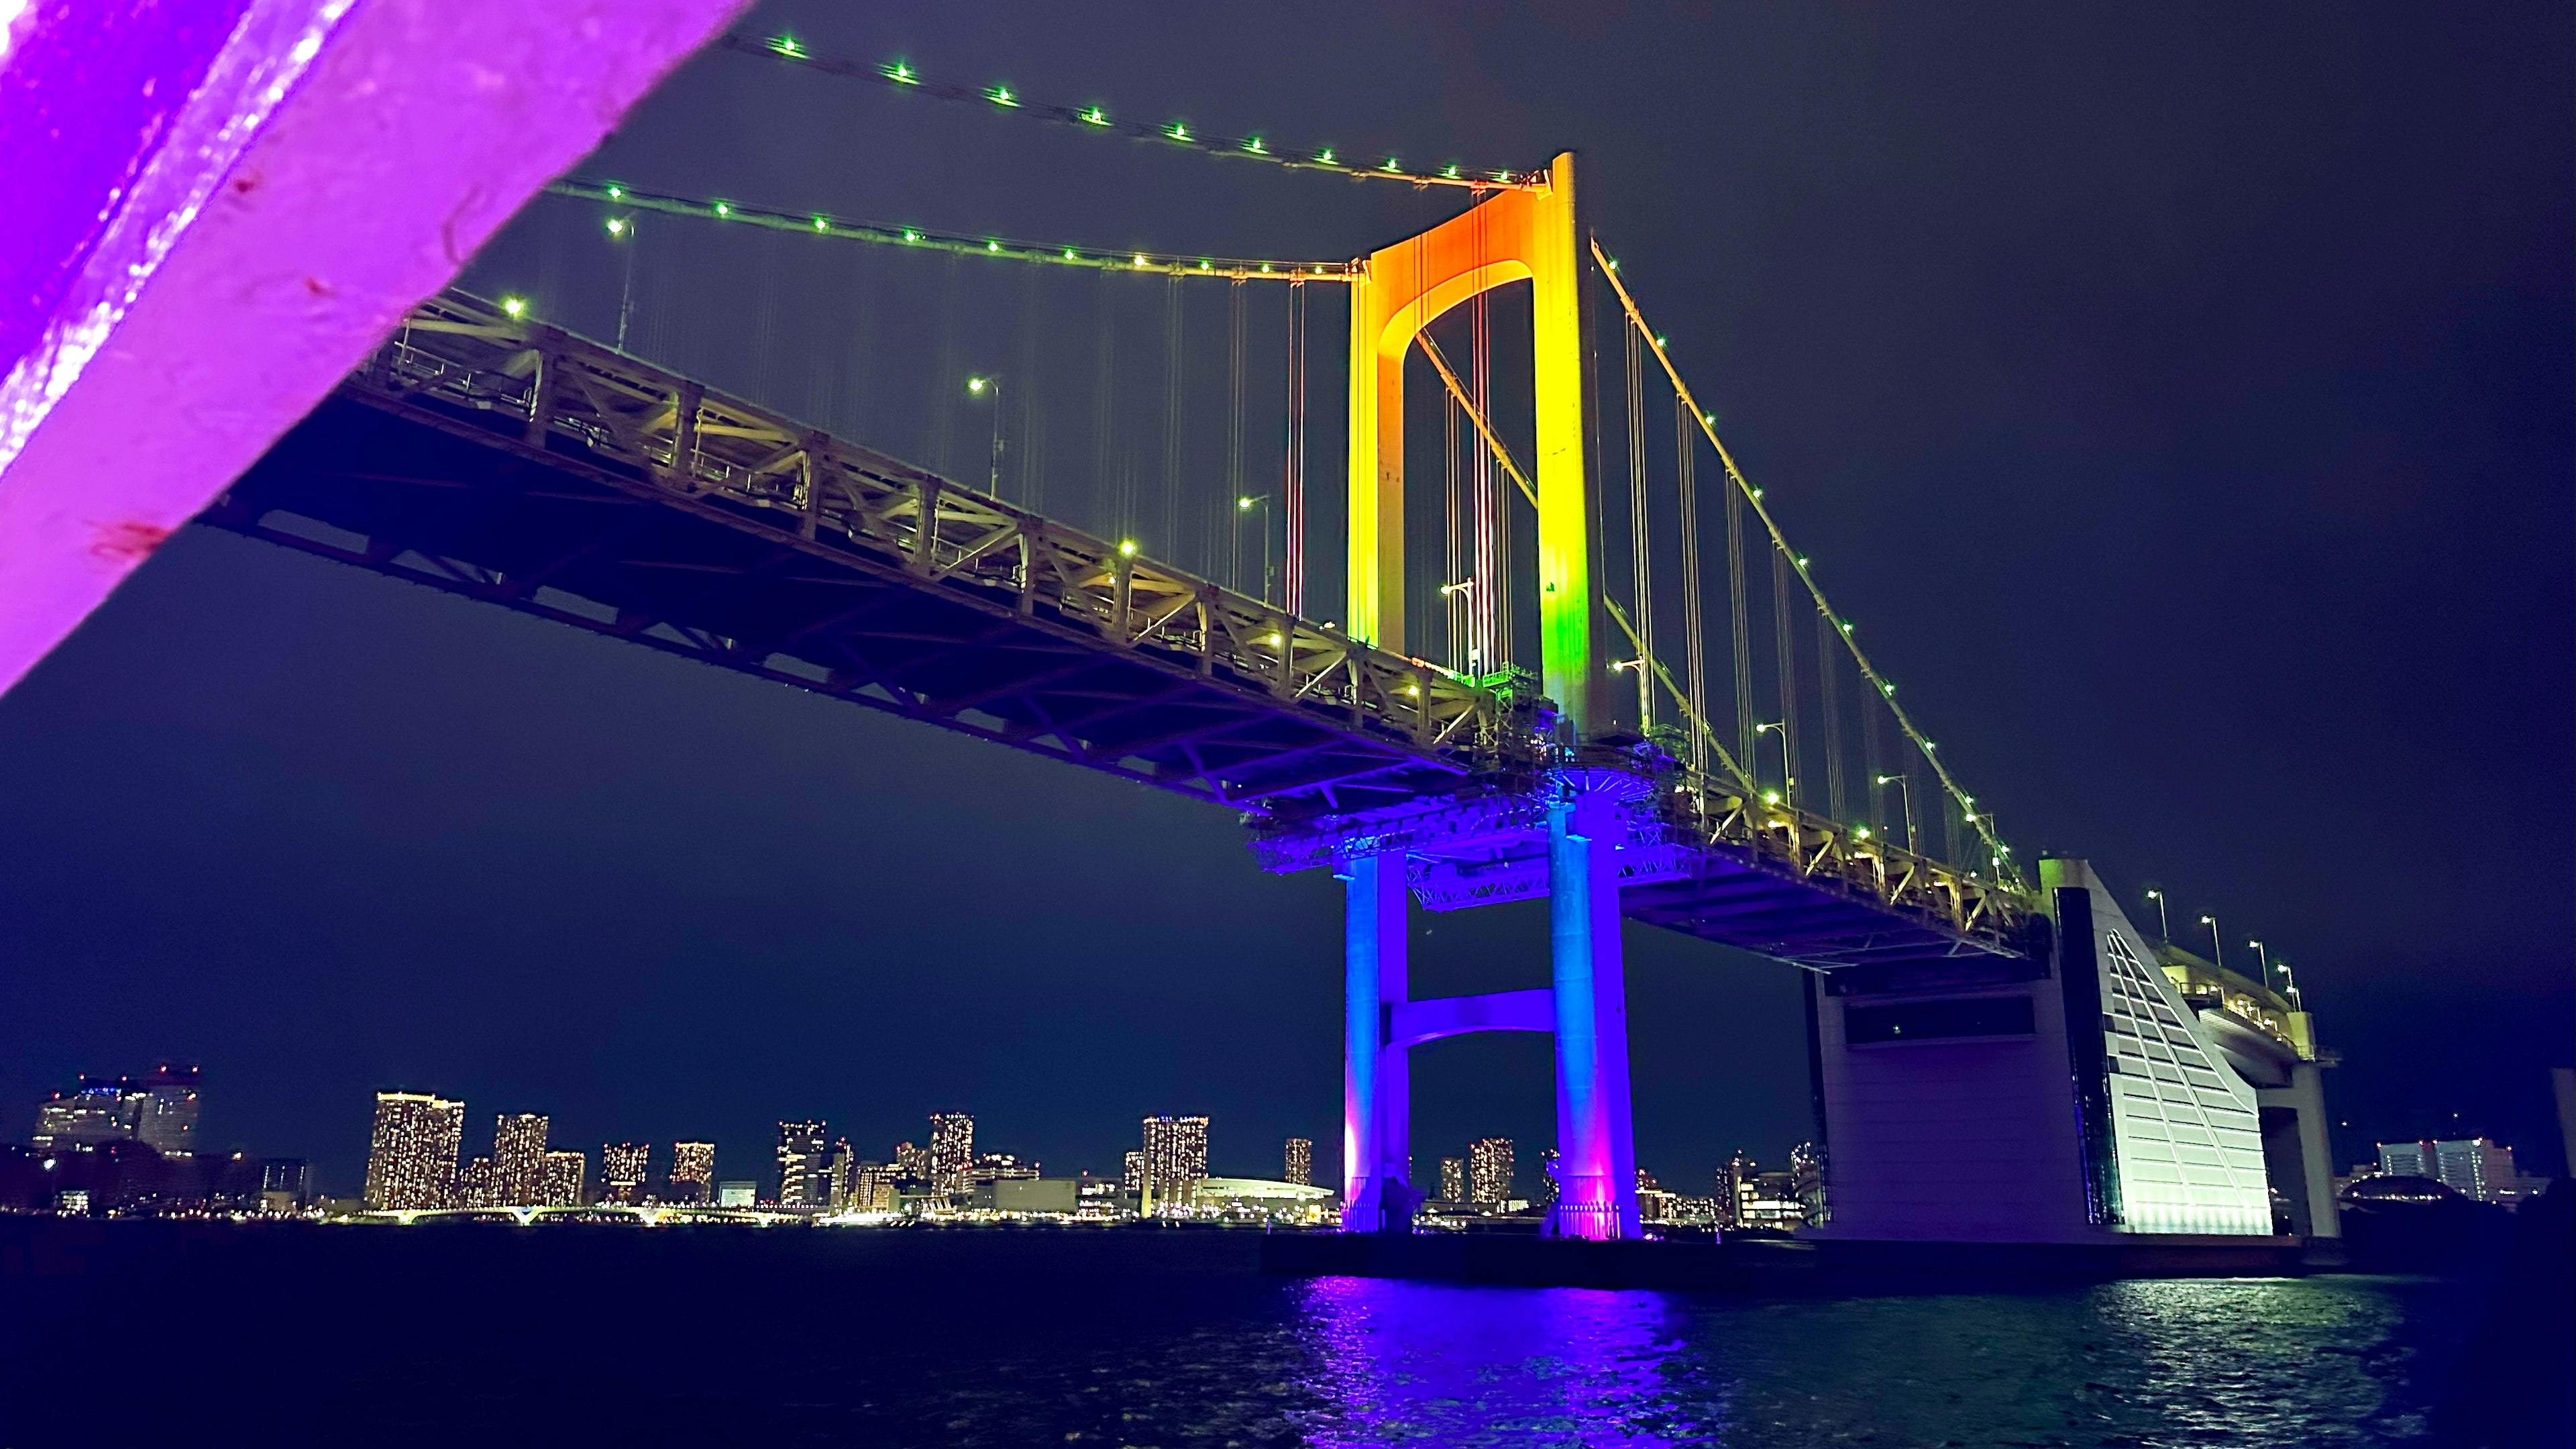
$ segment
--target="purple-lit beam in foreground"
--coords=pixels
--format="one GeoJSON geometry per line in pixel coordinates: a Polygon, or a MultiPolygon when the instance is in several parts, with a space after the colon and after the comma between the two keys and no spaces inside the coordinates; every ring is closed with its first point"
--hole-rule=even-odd
{"type": "Polygon", "coordinates": [[[1558,1182],[1546,1229],[1551,1235],[1600,1240],[1638,1238],[1640,1231],[1635,1179],[1616,847],[1627,831],[1629,812],[1646,788],[1641,778],[1623,771],[1574,769],[1559,772],[1552,783],[1562,793],[1549,806],[1552,975],[1557,1076],[1558,1182]]]}
{"type": "Polygon", "coordinates": [[[0,153],[10,158],[9,222],[0,225],[0,690],[14,684],[172,531],[198,512],[367,354],[412,304],[446,284],[483,240],[545,182],[595,147],[634,102],[744,5],[733,0],[35,0],[0,31],[0,153]]]}

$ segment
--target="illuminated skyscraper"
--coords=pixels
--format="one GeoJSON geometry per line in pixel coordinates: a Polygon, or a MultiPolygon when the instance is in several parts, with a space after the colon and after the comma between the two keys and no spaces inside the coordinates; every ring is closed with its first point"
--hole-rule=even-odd
{"type": "Polygon", "coordinates": [[[1558,1176],[1559,1153],[1553,1148],[1541,1150],[1539,1187],[1541,1205],[1554,1205],[1559,1187],[1558,1176]]]}
{"type": "Polygon", "coordinates": [[[601,1201],[636,1204],[642,1201],[649,1174],[649,1147],[641,1143],[603,1144],[601,1175],[601,1201]]]}
{"type": "Polygon", "coordinates": [[[1146,1154],[1140,1149],[1128,1151],[1124,1154],[1120,1186],[1123,1194],[1132,1201],[1141,1203],[1147,1185],[1146,1154]]]}
{"type": "Polygon", "coordinates": [[[826,1125],[820,1121],[780,1122],[776,1153],[779,1175],[776,1201],[781,1208],[807,1208],[824,1206],[826,1191],[826,1125]]]}
{"type": "Polygon", "coordinates": [[[890,1212],[896,1207],[896,1172],[886,1164],[873,1161],[858,1161],[852,1169],[850,1197],[845,1210],[857,1212],[890,1212]]]}
{"type": "Polygon", "coordinates": [[[396,1211],[439,1208],[448,1205],[454,1191],[464,1105],[428,1094],[380,1092],[377,1096],[363,1199],[370,1210],[396,1211]]]}
{"type": "Polygon", "coordinates": [[[930,1114],[929,1170],[934,1190],[944,1194],[962,1194],[968,1187],[967,1174],[973,1163],[974,1123],[971,1115],[960,1112],[930,1114]]]}
{"type": "Polygon", "coordinates": [[[176,1067],[164,1063],[143,1081],[135,1105],[135,1138],[165,1155],[184,1155],[193,1152],[199,1115],[198,1068],[193,1065],[176,1067]]]}
{"type": "Polygon", "coordinates": [[[78,1077],[75,1092],[56,1092],[40,1106],[33,1144],[40,1149],[132,1139],[141,1095],[129,1092],[123,1080],[85,1076],[78,1077]]]}
{"type": "Polygon", "coordinates": [[[674,1143],[669,1181],[674,1201],[708,1204],[713,1202],[715,1145],[709,1142],[686,1141],[674,1143]]]}
{"type": "Polygon", "coordinates": [[[1512,1198],[1515,1176],[1514,1145],[1509,1139],[1493,1137],[1475,1141],[1470,1146],[1469,1200],[1479,1204],[1498,1205],[1512,1198]]]}
{"type": "Polygon", "coordinates": [[[549,1119],[541,1113],[502,1114],[496,1120],[492,1158],[496,1204],[500,1206],[537,1206],[548,1202],[547,1156],[549,1119]]]}
{"type": "Polygon", "coordinates": [[[1465,1159],[1445,1157],[1438,1159],[1438,1200],[1454,1203],[1467,1201],[1467,1176],[1465,1159]]]}
{"type": "Polygon", "coordinates": [[[1143,1118],[1143,1165],[1155,1212],[1194,1201],[1198,1183],[1207,1176],[1208,1117],[1159,1115],[1143,1118]]]}
{"type": "Polygon", "coordinates": [[[1790,1169],[1792,1193],[1800,1205],[1803,1221],[1809,1226],[1821,1226],[1831,1221],[1828,1192],[1825,1148],[1809,1141],[1792,1148],[1790,1169]]]}
{"type": "Polygon", "coordinates": [[[1313,1143],[1309,1138],[1293,1137],[1286,1140],[1284,1154],[1283,1181],[1295,1185],[1311,1185],[1313,1143]]]}
{"type": "Polygon", "coordinates": [[[587,1170],[587,1155],[577,1150],[546,1151],[543,1160],[544,1195],[542,1206],[581,1206],[585,1201],[587,1170]]]}
{"type": "Polygon", "coordinates": [[[492,1158],[478,1155],[466,1161],[459,1171],[452,1206],[470,1209],[488,1208],[502,1205],[496,1188],[492,1158]]]}

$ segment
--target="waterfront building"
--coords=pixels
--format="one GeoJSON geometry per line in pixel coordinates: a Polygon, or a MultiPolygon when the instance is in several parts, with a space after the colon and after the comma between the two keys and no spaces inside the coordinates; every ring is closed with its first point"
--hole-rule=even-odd
{"type": "Polygon", "coordinates": [[[1677,1220],[1674,1208],[1676,1195],[1661,1188],[1659,1182],[1648,1169],[1640,1167],[1635,1170],[1635,1182],[1641,1222],[1652,1223],[1667,1223],[1677,1220]]]}
{"type": "Polygon", "coordinates": [[[896,1177],[915,1183],[926,1183],[931,1179],[930,1156],[928,1149],[907,1141],[896,1144],[892,1158],[896,1177]]]}
{"type": "Polygon", "coordinates": [[[447,1207],[454,1191],[465,1104],[422,1093],[381,1092],[377,1093],[363,1201],[369,1210],[400,1211],[447,1207]]]}
{"type": "Polygon", "coordinates": [[[781,1208],[808,1208],[824,1206],[826,1194],[825,1123],[808,1120],[779,1122],[776,1155],[779,1175],[776,1202],[781,1208]]]}
{"type": "Polygon", "coordinates": [[[1498,1207],[1512,1197],[1515,1178],[1514,1145],[1509,1139],[1497,1137],[1476,1140],[1469,1148],[1469,1200],[1478,1204],[1498,1207]]]}
{"type": "Polygon", "coordinates": [[[147,1076],[134,1097],[134,1137],[166,1156],[190,1155],[194,1150],[200,1107],[198,1090],[199,1068],[193,1064],[177,1067],[164,1063],[147,1076]]]}
{"type": "Polygon", "coordinates": [[[1828,1195],[1825,1148],[1810,1141],[1792,1149],[1790,1163],[1792,1193],[1801,1205],[1804,1223],[1809,1226],[1821,1226],[1831,1221],[1828,1195]]]}
{"type": "Polygon", "coordinates": [[[2377,1143],[2380,1175],[2433,1178],[2473,1201],[2511,1204],[2521,1195],[2519,1177],[2510,1147],[2482,1138],[2377,1143]]]}
{"type": "Polygon", "coordinates": [[[587,1154],[577,1150],[549,1150],[544,1157],[544,1206],[583,1206],[587,1200],[587,1154]]]}
{"type": "Polygon", "coordinates": [[[486,1156],[477,1156],[467,1161],[458,1172],[453,1205],[461,1208],[480,1209],[505,1205],[496,1186],[493,1160],[486,1156]]]}
{"type": "Polygon", "coordinates": [[[846,1139],[836,1139],[830,1151],[824,1175],[826,1186],[823,1200],[826,1206],[836,1211],[847,1211],[854,1191],[857,1160],[846,1139]]]}
{"type": "Polygon", "coordinates": [[[971,1205],[977,1209],[1014,1213],[1041,1214],[1071,1214],[1079,1205],[1080,1182],[1074,1178],[1046,1178],[1033,1175],[987,1179],[974,1185],[971,1194],[971,1205]]]}
{"type": "Polygon", "coordinates": [[[859,1161],[853,1166],[850,1195],[844,1210],[859,1212],[890,1212],[896,1205],[898,1174],[887,1164],[874,1161],[859,1161]]]}
{"type": "Polygon", "coordinates": [[[1146,1190],[1147,1176],[1145,1153],[1140,1149],[1127,1151],[1123,1156],[1120,1191],[1132,1203],[1141,1203],[1146,1190]]]}
{"type": "Polygon", "coordinates": [[[1157,1210],[1185,1205],[1194,1199],[1198,1182],[1206,1176],[1209,1119],[1204,1115],[1186,1116],[1157,1115],[1143,1118],[1143,1163],[1147,1190],[1157,1210]]]}
{"type": "Polygon", "coordinates": [[[756,1206],[757,1182],[736,1180],[719,1182],[715,1186],[715,1204],[724,1208],[752,1208],[756,1206]]]}
{"type": "Polygon", "coordinates": [[[33,1145],[40,1150],[72,1146],[94,1145],[133,1139],[139,1096],[129,1096],[123,1080],[80,1076],[72,1093],[54,1092],[39,1108],[33,1145]]]}
{"type": "Polygon", "coordinates": [[[546,1162],[550,1121],[543,1113],[504,1114],[496,1118],[492,1158],[495,1206],[538,1206],[547,1203],[548,1186],[546,1162]]]}
{"type": "Polygon", "coordinates": [[[1438,1184],[1437,1199],[1445,1203],[1462,1203],[1468,1200],[1466,1163],[1464,1159],[1453,1157],[1443,1157],[1438,1160],[1438,1184]]]}
{"type": "Polygon", "coordinates": [[[1735,1226],[1740,1228],[1785,1231],[1802,1226],[1805,1221],[1803,1205],[1796,1199],[1791,1172],[1754,1172],[1745,1179],[1737,1205],[1735,1226]]]}
{"type": "Polygon", "coordinates": [[[649,1147],[642,1143],[603,1144],[600,1176],[602,1201],[631,1204],[643,1201],[649,1176],[649,1147]]]}
{"type": "Polygon", "coordinates": [[[1757,1163],[1740,1149],[1717,1172],[1717,1194],[1721,1227],[1746,1227],[1745,1206],[1755,1191],[1754,1179],[1757,1174],[1757,1163]]]}
{"type": "Polygon", "coordinates": [[[260,1165],[259,1205],[262,1212],[282,1214],[301,1210],[313,1200],[310,1163],[302,1159],[273,1158],[263,1160],[260,1165]]]}
{"type": "Polygon", "coordinates": [[[1551,1147],[1540,1152],[1540,1206],[1554,1206],[1558,1195],[1558,1179],[1557,1166],[1560,1160],[1558,1151],[1551,1147]]]}
{"type": "Polygon", "coordinates": [[[930,1114],[929,1179],[934,1189],[941,1194],[962,1194],[968,1187],[968,1172],[974,1161],[974,1123],[971,1115],[962,1111],[930,1114]]]}
{"type": "Polygon", "coordinates": [[[1314,1225],[1336,1220],[1336,1194],[1328,1188],[1277,1181],[1215,1177],[1201,1179],[1196,1188],[1197,1212],[1237,1220],[1260,1220],[1314,1225]]]}
{"type": "Polygon", "coordinates": [[[1283,1180],[1292,1185],[1311,1185],[1313,1144],[1311,1138],[1291,1137],[1285,1141],[1283,1180]]]}
{"type": "Polygon", "coordinates": [[[673,1199],[680,1202],[704,1204],[714,1201],[715,1145],[709,1141],[674,1142],[669,1182],[673,1199]]]}

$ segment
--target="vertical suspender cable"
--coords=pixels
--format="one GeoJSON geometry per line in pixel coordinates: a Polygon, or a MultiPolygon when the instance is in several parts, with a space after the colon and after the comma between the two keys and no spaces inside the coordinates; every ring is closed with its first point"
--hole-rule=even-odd
{"type": "Polygon", "coordinates": [[[1814,613],[1822,727],[1822,747],[1825,754],[1828,813],[1836,821],[1848,821],[1846,790],[1839,709],[1837,656],[1841,653],[1833,619],[1820,607],[1814,613]]]}
{"type": "Polygon", "coordinates": [[[1774,547],[1771,551],[1773,587],[1772,612],[1774,631],[1776,681],[1778,692],[1784,799],[1794,804],[1797,779],[1798,695],[1795,660],[1795,612],[1791,607],[1792,574],[1790,557],[1783,548],[1774,547]]]}
{"type": "MultiPolygon", "coordinates": [[[[1704,607],[1702,595],[1698,507],[1695,477],[1696,432],[1687,401],[1675,396],[1675,433],[1682,600],[1685,643],[1685,680],[1691,713],[1701,722],[1709,719],[1705,672],[1704,607]]],[[[1707,730],[1693,727],[1689,734],[1689,765],[1695,777],[1705,778],[1707,770],[1707,730]]]]}
{"type": "Polygon", "coordinates": [[[1727,552],[1733,674],[1734,709],[1737,737],[1737,757],[1748,773],[1758,774],[1753,703],[1753,683],[1749,642],[1750,628],[1744,547],[1743,502],[1740,490],[1730,485],[1722,488],[1727,552]]]}
{"type": "MultiPolygon", "coordinates": [[[[1216,557],[1221,546],[1228,561],[1227,578],[1229,586],[1243,593],[1241,577],[1242,500],[1245,495],[1243,439],[1245,418],[1246,336],[1246,283],[1239,277],[1231,283],[1229,293],[1229,390],[1226,498],[1222,506],[1210,513],[1209,556],[1216,557]],[[1222,541],[1215,534],[1219,528],[1225,530],[1222,541]]],[[[1263,509],[1262,526],[1268,528],[1267,509],[1263,509]]]]}
{"type": "Polygon", "coordinates": [[[1287,362],[1287,421],[1285,481],[1287,526],[1283,606],[1291,615],[1303,615],[1306,560],[1305,434],[1306,296],[1303,282],[1291,282],[1288,293],[1287,362]]]}
{"type": "MultiPolygon", "coordinates": [[[[1506,484],[1488,448],[1473,450],[1473,497],[1477,520],[1478,583],[1472,605],[1487,672],[1511,663],[1514,657],[1512,556],[1509,544],[1513,504],[1506,484]]],[[[1477,416],[1492,420],[1491,382],[1492,378],[1490,294],[1480,290],[1470,301],[1471,352],[1470,390],[1477,416]]],[[[1478,226],[1482,256],[1480,212],[1478,226]]]]}
{"type": "Polygon", "coordinates": [[[1013,378],[1005,379],[1005,393],[994,402],[996,406],[1016,405],[1018,413],[1015,445],[1009,457],[1016,465],[1017,486],[1013,493],[1021,506],[1037,512],[1041,505],[1042,456],[1042,418],[1039,405],[1041,281],[1044,273],[1037,267],[1024,268],[1022,329],[1013,378]]]}
{"type": "Polygon", "coordinates": [[[1155,543],[1165,557],[1178,562],[1183,556],[1182,506],[1183,502],[1181,409],[1183,389],[1184,344],[1184,304],[1181,276],[1167,276],[1164,315],[1165,349],[1160,532],[1155,543]]]}
{"type": "Polygon", "coordinates": [[[1476,666],[1476,595],[1481,589],[1481,572],[1472,572],[1479,563],[1479,540],[1471,532],[1471,519],[1484,513],[1484,508],[1468,508],[1466,459],[1458,453],[1458,423],[1463,423],[1456,398],[1440,393],[1440,435],[1448,449],[1443,481],[1443,568],[1440,572],[1440,642],[1453,670],[1473,670],[1476,666]],[[1465,579],[1467,588],[1457,587],[1465,579]]]}
{"type": "Polygon", "coordinates": [[[1133,535],[1133,521],[1117,464],[1114,436],[1116,356],[1115,352],[1116,310],[1112,288],[1117,285],[1113,272],[1103,271],[1096,275],[1096,343],[1093,376],[1094,507],[1104,510],[1110,531],[1121,538],[1133,535]]]}
{"type": "Polygon", "coordinates": [[[931,383],[930,446],[923,451],[934,471],[953,476],[958,469],[952,447],[959,399],[964,393],[960,309],[961,259],[953,254],[944,258],[942,266],[939,362],[931,383]]]}
{"type": "Polygon", "coordinates": [[[1656,717],[1648,663],[1655,655],[1652,612],[1651,534],[1647,493],[1641,339],[1632,326],[1623,326],[1625,375],[1626,447],[1629,476],[1629,511],[1633,617],[1640,641],[1638,710],[1640,732],[1652,729],[1656,717]]]}

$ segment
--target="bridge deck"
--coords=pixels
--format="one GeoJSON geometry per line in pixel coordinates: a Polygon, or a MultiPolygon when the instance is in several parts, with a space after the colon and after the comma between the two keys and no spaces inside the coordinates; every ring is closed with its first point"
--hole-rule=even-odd
{"type": "Polygon", "coordinates": [[[1456,787],[1475,771],[1500,720],[1493,697],[1426,664],[1373,650],[1268,606],[623,355],[451,293],[434,300],[203,516],[210,525],[1256,813],[1366,806],[1456,787]]]}
{"type": "MultiPolygon", "coordinates": [[[[1246,811],[1260,824],[1271,869],[1312,868],[1354,821],[1411,838],[1416,893],[1438,910],[1542,892],[1528,790],[1548,754],[1526,702],[1507,699],[1424,662],[1385,653],[1092,536],[581,339],[451,292],[433,300],[205,514],[203,523],[1246,811]]],[[[1705,781],[1666,785],[1649,838],[1622,852],[1628,915],[1822,969],[2017,952],[2027,905],[2017,888],[1902,852],[1857,830],[1705,781]]]]}

